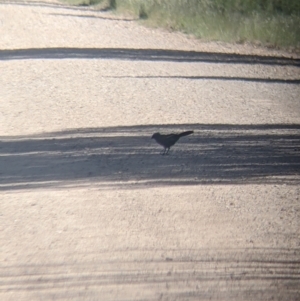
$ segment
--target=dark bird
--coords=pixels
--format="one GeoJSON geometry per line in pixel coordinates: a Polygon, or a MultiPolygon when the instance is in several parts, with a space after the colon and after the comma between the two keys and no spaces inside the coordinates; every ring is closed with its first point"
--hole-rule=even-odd
{"type": "Polygon", "coordinates": [[[169,151],[171,146],[173,146],[181,137],[189,135],[193,133],[193,131],[187,131],[177,134],[173,134],[163,135],[159,133],[155,133],[152,135],[152,139],[155,139],[156,142],[164,147],[164,151],[162,154],[162,155],[166,155],[169,151]]]}

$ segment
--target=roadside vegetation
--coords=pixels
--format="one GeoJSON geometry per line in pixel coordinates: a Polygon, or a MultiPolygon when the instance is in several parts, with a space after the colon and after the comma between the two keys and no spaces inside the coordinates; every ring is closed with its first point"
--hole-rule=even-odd
{"type": "Polygon", "coordinates": [[[101,8],[111,9],[123,14],[125,13],[139,18],[145,25],[165,28],[190,34],[207,41],[219,41],[241,43],[249,42],[270,47],[295,49],[299,51],[300,47],[300,0],[64,0],[70,3],[77,5],[97,5],[101,8]]]}

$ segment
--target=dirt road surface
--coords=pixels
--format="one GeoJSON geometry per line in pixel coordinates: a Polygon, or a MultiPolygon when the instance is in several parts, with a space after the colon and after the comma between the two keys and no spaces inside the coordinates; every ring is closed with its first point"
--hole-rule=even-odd
{"type": "Polygon", "coordinates": [[[248,46],[201,42],[180,34],[142,27],[128,18],[87,8],[68,7],[54,2],[0,2],[0,275],[0,300],[255,300],[300,300],[300,189],[300,60],[296,55],[248,46]],[[155,132],[170,133],[193,129],[194,134],[183,138],[172,148],[168,156],[160,156],[161,147],[149,138],[155,132]]]}

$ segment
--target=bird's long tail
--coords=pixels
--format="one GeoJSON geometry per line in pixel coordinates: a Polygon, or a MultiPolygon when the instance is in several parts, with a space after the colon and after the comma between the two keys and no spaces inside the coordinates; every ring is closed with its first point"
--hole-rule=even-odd
{"type": "Polygon", "coordinates": [[[186,131],[179,134],[180,138],[181,137],[189,135],[195,132],[193,131],[186,131]]]}

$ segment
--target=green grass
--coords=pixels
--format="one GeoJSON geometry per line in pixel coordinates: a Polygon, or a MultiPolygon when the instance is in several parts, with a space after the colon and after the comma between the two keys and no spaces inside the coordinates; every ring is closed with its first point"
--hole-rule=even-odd
{"type": "Polygon", "coordinates": [[[93,1],[112,8],[121,13],[127,13],[140,18],[145,25],[161,27],[190,34],[207,41],[219,41],[241,43],[247,42],[264,45],[269,47],[284,48],[300,49],[300,0],[66,0],[69,1],[93,1]]]}

